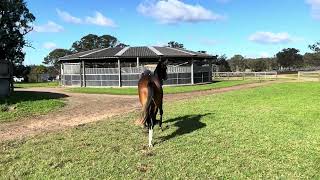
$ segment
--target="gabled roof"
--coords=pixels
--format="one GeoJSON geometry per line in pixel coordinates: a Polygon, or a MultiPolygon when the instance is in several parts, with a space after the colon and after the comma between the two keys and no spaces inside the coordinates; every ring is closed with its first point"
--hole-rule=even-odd
{"type": "Polygon", "coordinates": [[[126,48],[121,47],[109,48],[95,49],[74,54],[66,56],[60,58],[60,61],[70,60],[89,59],[98,59],[119,58],[134,58],[138,57],[143,58],[148,58],[171,57],[194,57],[211,58],[216,57],[208,54],[196,52],[188,50],[183,49],[166,47],[148,46],[144,46],[140,47],[124,47],[126,48]]]}

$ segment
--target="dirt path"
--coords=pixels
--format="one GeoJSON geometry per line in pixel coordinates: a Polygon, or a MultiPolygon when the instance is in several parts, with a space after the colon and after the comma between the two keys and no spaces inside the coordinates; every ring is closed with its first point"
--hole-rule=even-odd
{"type": "MultiPolygon", "coordinates": [[[[19,120],[15,122],[0,124],[0,141],[11,140],[35,135],[44,132],[55,131],[84,124],[101,120],[105,118],[141,109],[138,100],[138,96],[99,95],[93,94],[81,94],[65,92],[63,88],[31,88],[29,89],[18,89],[24,91],[45,92],[61,94],[65,95],[66,105],[65,107],[57,111],[41,116],[19,120]]],[[[188,99],[206,95],[216,94],[225,92],[238,90],[258,87],[268,85],[276,82],[267,81],[267,82],[241,85],[230,87],[213,90],[176,94],[169,94],[164,97],[166,102],[188,99]]]]}

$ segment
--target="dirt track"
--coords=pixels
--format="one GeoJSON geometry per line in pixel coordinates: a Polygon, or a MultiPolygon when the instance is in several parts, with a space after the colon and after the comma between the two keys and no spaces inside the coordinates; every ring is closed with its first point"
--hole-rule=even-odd
{"type": "MultiPolygon", "coordinates": [[[[138,101],[138,96],[99,95],[91,94],[81,94],[64,92],[64,88],[32,88],[28,89],[19,89],[19,91],[48,92],[58,94],[65,96],[66,106],[58,111],[50,113],[49,114],[32,118],[28,118],[9,123],[0,124],[0,141],[11,140],[34,135],[44,132],[55,131],[84,124],[101,120],[105,118],[126,113],[140,109],[140,105],[138,101]]],[[[165,102],[181,100],[193,98],[201,96],[221,93],[231,91],[258,87],[276,83],[268,81],[268,82],[241,85],[213,90],[195,92],[178,94],[171,94],[165,95],[165,102]]]]}

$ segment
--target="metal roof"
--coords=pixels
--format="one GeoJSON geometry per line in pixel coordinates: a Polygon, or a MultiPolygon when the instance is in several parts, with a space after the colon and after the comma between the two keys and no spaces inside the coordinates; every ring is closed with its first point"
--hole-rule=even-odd
{"type": "Polygon", "coordinates": [[[122,48],[122,47],[95,49],[74,54],[66,56],[60,58],[60,61],[73,60],[92,59],[96,59],[119,58],[135,58],[137,57],[144,58],[173,57],[184,57],[188,58],[194,57],[209,58],[213,58],[214,56],[208,54],[196,52],[184,49],[166,47],[148,46],[144,46],[140,47],[128,47],[122,48]]]}

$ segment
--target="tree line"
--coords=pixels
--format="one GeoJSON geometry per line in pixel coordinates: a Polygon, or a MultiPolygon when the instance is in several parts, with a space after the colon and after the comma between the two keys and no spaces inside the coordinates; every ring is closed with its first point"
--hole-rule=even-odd
{"type": "Polygon", "coordinates": [[[225,72],[231,71],[235,72],[236,71],[241,72],[249,70],[254,72],[265,71],[274,71],[283,70],[290,71],[293,69],[308,67],[320,67],[320,41],[308,46],[313,51],[310,53],[306,53],[303,55],[301,55],[299,50],[295,48],[287,48],[277,53],[274,57],[264,58],[246,58],[241,55],[235,55],[231,58],[227,58],[225,54],[217,57],[216,64],[216,71],[225,72]]]}

